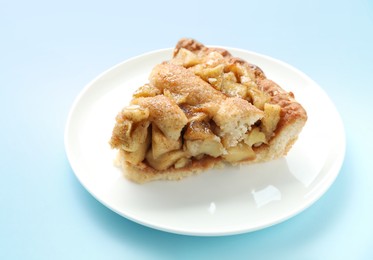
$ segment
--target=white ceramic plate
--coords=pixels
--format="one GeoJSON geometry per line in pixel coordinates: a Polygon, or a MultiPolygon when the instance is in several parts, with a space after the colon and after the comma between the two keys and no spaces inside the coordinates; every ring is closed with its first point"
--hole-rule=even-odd
{"type": "Polygon", "coordinates": [[[127,180],[113,163],[116,153],[108,145],[117,112],[129,102],[133,91],[146,82],[153,66],[171,57],[172,49],[161,50],[145,54],[126,61],[106,71],[86,86],[74,102],[69,115],[65,131],[65,148],[72,168],[82,185],[98,200],[112,210],[129,219],[152,228],[175,233],[192,235],[213,236],[243,233],[264,228],[286,220],[307,208],[325,193],[338,175],[345,154],[345,141],[344,128],[339,115],[331,101],[320,87],[303,73],[284,63],[272,58],[243,50],[227,48],[233,54],[261,67],[268,77],[287,90],[295,93],[296,98],[307,110],[309,118],[298,140],[286,158],[262,164],[211,170],[180,181],[160,181],[139,185],[127,180]]]}

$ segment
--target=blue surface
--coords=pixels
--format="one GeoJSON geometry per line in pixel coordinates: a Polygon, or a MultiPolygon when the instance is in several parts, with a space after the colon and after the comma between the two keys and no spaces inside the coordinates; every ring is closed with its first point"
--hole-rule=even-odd
{"type": "Polygon", "coordinates": [[[58,2],[36,1],[0,1],[0,174],[0,259],[172,259],[335,259],[373,259],[373,172],[371,164],[373,122],[372,118],[373,30],[373,0],[342,1],[210,1],[185,1],[179,4],[172,1],[73,1],[69,0],[58,2]],[[223,45],[245,49],[268,55],[286,62],[305,72],[325,89],[341,114],[345,125],[347,138],[347,153],[340,175],[327,193],[309,209],[284,223],[256,232],[228,237],[191,237],[166,233],[138,225],[112,212],[93,198],[79,183],[71,170],[64,151],[63,134],[68,112],[74,99],[86,84],[103,71],[126,59],[149,51],[173,46],[178,39],[185,36],[195,38],[206,44],[223,45]]]}

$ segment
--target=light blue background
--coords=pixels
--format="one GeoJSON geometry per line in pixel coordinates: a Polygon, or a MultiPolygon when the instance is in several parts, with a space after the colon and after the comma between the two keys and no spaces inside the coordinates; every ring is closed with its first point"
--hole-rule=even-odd
{"type": "MultiPolygon", "coordinates": [[[[0,0],[0,7],[0,251],[0,259],[172,259],[304,259],[373,259],[373,187],[372,152],[373,22],[373,0],[339,1],[204,1],[111,1],[12,1],[0,0]],[[335,104],[344,121],[347,138],[346,158],[339,176],[328,192],[310,208],[286,222],[257,232],[227,237],[191,237],[166,233],[138,225],[114,213],[98,202],[82,187],[71,170],[64,151],[63,134],[68,112],[74,99],[86,84],[103,71],[128,58],[156,49],[172,47],[180,37],[193,37],[206,44],[231,46],[262,53],[287,62],[306,73],[323,87],[335,104]]],[[[325,131],[329,130],[329,125],[323,125],[325,131]]]]}

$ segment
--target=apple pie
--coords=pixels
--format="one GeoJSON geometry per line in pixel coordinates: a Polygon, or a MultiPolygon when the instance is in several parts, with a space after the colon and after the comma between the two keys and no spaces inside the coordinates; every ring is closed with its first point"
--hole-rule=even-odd
{"type": "Polygon", "coordinates": [[[198,173],[209,168],[228,164],[255,163],[269,161],[285,156],[296,140],[307,120],[306,110],[295,100],[292,92],[288,92],[266,77],[263,71],[258,67],[232,55],[226,50],[219,48],[210,48],[192,39],[181,39],[175,47],[172,58],[154,67],[149,77],[149,81],[134,92],[130,103],[118,113],[110,141],[111,148],[118,150],[117,160],[128,178],[139,183],[162,179],[175,180],[198,173]]]}

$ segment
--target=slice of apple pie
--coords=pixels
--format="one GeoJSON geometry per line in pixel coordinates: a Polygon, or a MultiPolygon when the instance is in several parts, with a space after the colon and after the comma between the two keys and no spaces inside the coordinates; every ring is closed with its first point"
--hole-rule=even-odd
{"type": "Polygon", "coordinates": [[[264,162],[285,156],[297,138],[307,120],[307,114],[303,107],[295,101],[293,93],[284,91],[280,86],[268,79],[260,68],[241,59],[234,57],[226,50],[218,48],[209,48],[192,39],[181,39],[177,44],[171,59],[155,66],[149,77],[149,82],[136,90],[129,105],[123,108],[117,116],[110,143],[111,147],[119,150],[118,161],[129,179],[139,183],[160,179],[180,179],[209,168],[227,163],[231,164],[264,162]]]}

